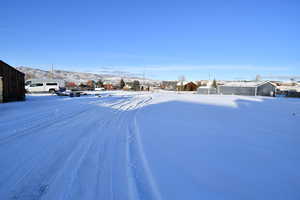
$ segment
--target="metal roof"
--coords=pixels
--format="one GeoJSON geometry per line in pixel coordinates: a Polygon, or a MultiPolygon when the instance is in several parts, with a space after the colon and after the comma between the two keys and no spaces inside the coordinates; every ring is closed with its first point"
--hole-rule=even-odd
{"type": "Polygon", "coordinates": [[[273,85],[271,82],[267,81],[262,82],[262,81],[255,81],[250,82],[228,82],[223,85],[220,86],[225,87],[255,87],[253,88],[269,83],[273,85]]]}

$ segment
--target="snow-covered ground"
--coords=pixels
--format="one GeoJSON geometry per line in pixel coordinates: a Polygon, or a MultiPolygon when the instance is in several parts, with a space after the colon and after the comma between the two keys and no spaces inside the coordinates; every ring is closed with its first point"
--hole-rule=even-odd
{"type": "Polygon", "coordinates": [[[178,94],[171,92],[146,93],[122,92],[103,92],[100,98],[93,95],[76,98],[39,95],[28,96],[26,102],[19,102],[0,104],[0,200],[7,200],[68,200],[84,200],[109,199],[122,200],[131,199],[162,200],[224,199],[233,200],[267,200],[300,200],[300,101],[296,99],[229,96],[204,96],[187,93],[178,94]]]}

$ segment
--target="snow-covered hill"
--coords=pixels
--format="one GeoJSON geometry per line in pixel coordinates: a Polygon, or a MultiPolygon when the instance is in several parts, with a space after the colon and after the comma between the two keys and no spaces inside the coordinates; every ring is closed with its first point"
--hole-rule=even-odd
{"type": "Polygon", "coordinates": [[[149,79],[144,79],[140,77],[132,76],[129,75],[121,77],[120,75],[110,74],[100,74],[90,73],[80,72],[76,72],[61,70],[53,70],[53,72],[34,68],[20,66],[22,67],[15,67],[20,71],[26,74],[25,78],[27,79],[36,78],[44,79],[45,78],[49,78],[62,79],[66,81],[78,83],[85,82],[89,80],[91,80],[98,81],[96,80],[109,81],[115,83],[119,82],[122,77],[125,81],[128,81],[139,80],[140,82],[155,83],[156,81],[149,79]]]}

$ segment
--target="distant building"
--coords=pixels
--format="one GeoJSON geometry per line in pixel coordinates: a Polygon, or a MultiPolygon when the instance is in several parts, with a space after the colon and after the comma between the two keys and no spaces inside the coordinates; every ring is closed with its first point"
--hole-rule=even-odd
{"type": "Polygon", "coordinates": [[[24,100],[25,98],[25,83],[24,78],[25,74],[19,71],[0,60],[0,103],[3,102],[15,101],[24,100]]]}
{"type": "Polygon", "coordinates": [[[171,91],[175,91],[177,87],[177,81],[162,81],[161,86],[160,84],[161,89],[169,90],[171,91]]]}
{"type": "Polygon", "coordinates": [[[177,84],[177,91],[196,91],[198,87],[197,83],[193,82],[184,81],[182,82],[179,81],[177,84]]]}
{"type": "Polygon", "coordinates": [[[150,91],[151,90],[151,86],[147,84],[141,84],[140,86],[140,90],[143,91],[150,91]]]}
{"type": "Polygon", "coordinates": [[[123,88],[123,90],[131,90],[132,88],[132,84],[129,84],[127,82],[123,88]]]}
{"type": "Polygon", "coordinates": [[[114,88],[113,84],[111,82],[107,81],[105,81],[104,83],[103,81],[103,86],[105,89],[106,90],[113,90],[114,88]]]}
{"type": "Polygon", "coordinates": [[[277,86],[277,89],[276,94],[285,96],[290,97],[300,97],[300,86],[296,85],[298,86],[277,86]]]}
{"type": "Polygon", "coordinates": [[[275,96],[276,92],[276,85],[275,85],[270,82],[230,82],[228,83],[223,84],[225,85],[218,86],[217,91],[218,89],[217,93],[227,95],[237,95],[256,96],[275,96]]]}
{"type": "Polygon", "coordinates": [[[288,97],[296,97],[300,98],[300,92],[296,90],[289,90],[286,95],[288,97]]]}
{"type": "Polygon", "coordinates": [[[213,81],[202,81],[198,83],[202,86],[198,87],[197,92],[197,93],[202,94],[217,94],[217,88],[213,86],[213,81]]]}
{"type": "Polygon", "coordinates": [[[211,85],[212,81],[208,80],[199,80],[201,81],[197,81],[197,84],[200,86],[207,86],[211,85]]]}
{"type": "Polygon", "coordinates": [[[198,86],[197,93],[202,94],[217,94],[217,88],[215,88],[211,86],[200,86],[199,88],[198,86]]]}

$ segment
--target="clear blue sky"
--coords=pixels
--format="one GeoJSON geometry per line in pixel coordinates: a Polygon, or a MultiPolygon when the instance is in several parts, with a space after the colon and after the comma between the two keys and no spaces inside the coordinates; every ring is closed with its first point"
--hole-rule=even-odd
{"type": "Polygon", "coordinates": [[[0,16],[0,59],[14,66],[28,66],[49,69],[52,63],[56,68],[80,71],[98,72],[105,71],[128,71],[134,73],[141,73],[145,72],[146,76],[158,79],[176,79],[180,75],[184,75],[189,79],[207,79],[209,73],[219,79],[254,78],[256,74],[267,75],[300,75],[300,0],[245,1],[223,0],[218,1],[184,0],[180,1],[172,0],[131,1],[127,0],[91,1],[64,1],[60,0],[44,1],[40,0],[29,1],[2,0],[0,16]]]}

